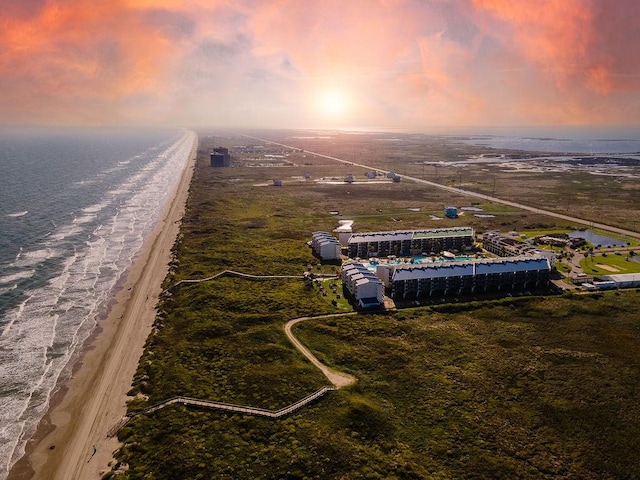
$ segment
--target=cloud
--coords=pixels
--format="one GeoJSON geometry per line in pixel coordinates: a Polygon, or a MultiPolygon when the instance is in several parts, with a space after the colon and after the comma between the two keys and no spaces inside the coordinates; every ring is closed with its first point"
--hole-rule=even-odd
{"type": "Polygon", "coordinates": [[[474,0],[478,10],[489,14],[487,28],[496,19],[501,22],[492,32],[506,44],[511,38],[513,47],[526,59],[553,78],[559,89],[586,88],[597,94],[606,94],[618,90],[640,91],[640,53],[631,40],[640,29],[640,6],[633,0],[542,0],[534,2],[514,2],[503,0],[474,0]]]}
{"type": "Polygon", "coordinates": [[[322,0],[303,2],[296,0],[117,0],[89,3],[83,0],[0,0],[0,123],[166,123],[201,124],[217,123],[282,126],[317,126],[332,119],[318,117],[313,101],[324,90],[340,91],[349,96],[351,109],[338,126],[371,125],[419,128],[436,124],[510,124],[634,122],[640,117],[640,54],[631,40],[640,28],[635,0],[539,0],[531,3],[506,0],[322,0]]]}

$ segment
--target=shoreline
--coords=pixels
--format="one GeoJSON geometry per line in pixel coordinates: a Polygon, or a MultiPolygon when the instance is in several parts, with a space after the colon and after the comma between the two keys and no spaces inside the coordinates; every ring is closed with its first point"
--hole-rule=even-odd
{"type": "Polygon", "coordinates": [[[113,453],[121,446],[116,436],[109,438],[106,433],[126,415],[126,401],[130,399],[127,395],[156,316],[155,309],[171,258],[171,250],[179,233],[197,155],[198,140],[196,135],[193,147],[172,197],[167,204],[152,232],[134,259],[109,306],[105,319],[100,321],[83,347],[72,369],[71,377],[58,386],[46,413],[39,423],[36,432],[27,443],[25,453],[10,469],[7,480],[51,479],[70,480],[100,479],[111,467],[113,453]]]}

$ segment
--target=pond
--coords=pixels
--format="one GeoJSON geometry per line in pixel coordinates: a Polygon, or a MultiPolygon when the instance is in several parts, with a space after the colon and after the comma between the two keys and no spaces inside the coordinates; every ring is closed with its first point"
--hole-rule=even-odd
{"type": "Polygon", "coordinates": [[[626,242],[622,240],[602,235],[589,231],[582,231],[578,230],[572,232],[568,234],[569,237],[573,237],[582,238],[586,240],[595,246],[599,245],[604,247],[619,246],[626,246],[626,242]]]}

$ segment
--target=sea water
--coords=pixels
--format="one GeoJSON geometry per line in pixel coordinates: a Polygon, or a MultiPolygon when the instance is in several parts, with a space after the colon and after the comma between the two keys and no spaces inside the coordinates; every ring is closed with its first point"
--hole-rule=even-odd
{"type": "Polygon", "coordinates": [[[48,408],[50,399],[59,381],[69,375],[70,366],[88,337],[106,313],[117,286],[169,201],[186,166],[196,138],[194,133],[185,130],[113,129],[54,130],[49,129],[6,129],[0,132],[0,479],[6,478],[9,468],[23,455],[25,445],[48,408]]]}

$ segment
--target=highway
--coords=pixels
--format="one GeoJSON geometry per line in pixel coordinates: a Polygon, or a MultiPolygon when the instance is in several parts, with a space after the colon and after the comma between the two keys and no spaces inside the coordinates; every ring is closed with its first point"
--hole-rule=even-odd
{"type": "MultiPolygon", "coordinates": [[[[563,214],[524,204],[484,194],[444,185],[431,181],[394,172],[395,174],[403,179],[426,185],[453,193],[501,204],[536,213],[584,225],[635,238],[640,239],[640,233],[605,224],[583,219],[569,215],[563,214]]],[[[310,151],[305,148],[304,152],[315,156],[358,167],[371,170],[375,170],[386,174],[390,172],[374,166],[357,163],[317,152],[310,151]]],[[[284,144],[246,135],[241,135],[243,136],[291,149],[301,149],[298,147],[284,144]]]]}

